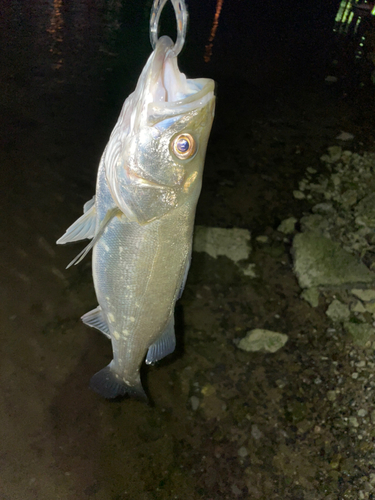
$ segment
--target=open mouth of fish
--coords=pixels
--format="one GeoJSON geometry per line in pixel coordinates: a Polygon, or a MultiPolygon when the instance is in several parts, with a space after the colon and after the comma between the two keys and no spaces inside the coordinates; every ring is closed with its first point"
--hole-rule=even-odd
{"type": "Polygon", "coordinates": [[[163,36],[159,40],[155,49],[151,68],[150,88],[149,86],[150,94],[148,98],[148,124],[151,125],[157,123],[162,120],[184,114],[190,111],[204,106],[213,98],[214,92],[214,83],[212,80],[203,78],[197,79],[187,79],[185,75],[181,73],[178,67],[177,57],[172,52],[173,43],[169,37],[163,36]]]}

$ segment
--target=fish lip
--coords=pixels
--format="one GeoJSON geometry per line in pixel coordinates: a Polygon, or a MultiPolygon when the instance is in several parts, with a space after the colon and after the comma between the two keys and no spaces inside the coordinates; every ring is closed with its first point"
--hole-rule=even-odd
{"type": "Polygon", "coordinates": [[[167,36],[163,36],[158,40],[150,70],[151,77],[147,86],[148,86],[150,99],[147,104],[147,114],[146,123],[149,125],[154,125],[168,117],[177,116],[204,107],[215,96],[215,82],[207,78],[187,79],[184,73],[181,72],[178,66],[178,58],[173,51],[173,41],[167,36]],[[170,93],[172,97],[177,97],[176,94],[185,95],[185,97],[174,100],[170,100],[170,93]],[[160,100],[160,93],[161,87],[165,93],[165,100],[160,100]]]}
{"type": "Polygon", "coordinates": [[[205,80],[203,88],[197,92],[177,101],[157,102],[153,102],[148,105],[147,112],[148,110],[147,124],[152,126],[170,117],[176,117],[201,108],[207,105],[211,100],[215,98],[215,82],[210,79],[196,79],[201,81],[205,80]]]}

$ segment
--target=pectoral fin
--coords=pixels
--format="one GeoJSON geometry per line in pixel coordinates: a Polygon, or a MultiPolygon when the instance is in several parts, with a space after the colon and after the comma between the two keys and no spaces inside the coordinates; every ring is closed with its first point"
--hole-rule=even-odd
{"type": "Polygon", "coordinates": [[[77,241],[88,238],[89,239],[94,237],[95,233],[96,222],[96,218],[95,195],[92,199],[87,202],[84,206],[84,214],[68,228],[63,236],[57,240],[56,244],[65,244],[65,243],[77,241]]]}
{"type": "Polygon", "coordinates": [[[98,241],[102,235],[106,227],[112,219],[114,217],[122,213],[121,210],[116,207],[108,211],[101,224],[95,236],[89,244],[69,263],[67,267],[68,268],[79,263],[85,257],[98,241]]]}
{"type": "Polygon", "coordinates": [[[87,325],[91,327],[95,328],[99,330],[107,337],[111,339],[110,331],[107,323],[103,315],[102,309],[99,305],[98,307],[90,311],[81,317],[81,320],[87,325]]]}
{"type": "Polygon", "coordinates": [[[149,349],[145,360],[146,364],[151,364],[156,362],[160,360],[175,350],[176,342],[175,334],[174,329],[174,316],[172,315],[166,328],[162,335],[156,342],[151,345],[149,349]]]}

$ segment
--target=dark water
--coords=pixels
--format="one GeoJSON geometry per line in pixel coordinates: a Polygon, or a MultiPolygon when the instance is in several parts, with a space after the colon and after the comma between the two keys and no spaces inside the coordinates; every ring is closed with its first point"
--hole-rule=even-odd
{"type": "MultiPolygon", "coordinates": [[[[267,426],[282,406],[274,381],[283,377],[283,366],[299,366],[292,348],[275,361],[249,361],[233,347],[233,339],[256,318],[260,326],[271,325],[275,311],[284,318],[290,334],[303,330],[306,313],[287,315],[298,306],[298,289],[290,267],[273,262],[271,252],[261,266],[272,285],[257,288],[237,276],[231,265],[213,271],[197,258],[176,320],[180,330],[177,356],[146,371],[146,384],[157,405],[152,409],[131,401],[109,403],[100,399],[87,388],[89,377],[108,362],[111,353],[107,341],[79,323],[79,316],[96,306],[89,259],[76,269],[64,270],[80,247],[55,248],[55,241],[80,214],[84,203],[93,195],[98,162],[124,100],[133,89],[151,49],[147,30],[151,1],[89,0],[1,0],[0,5],[0,163],[1,167],[0,196],[0,276],[1,395],[0,416],[0,500],[86,499],[116,500],[253,498],[286,500],[336,498],[325,496],[318,479],[311,480],[306,466],[305,492],[287,468],[276,475],[270,465],[278,444],[272,439],[258,449],[253,463],[239,460],[237,450],[243,445],[250,414],[268,440],[267,426]],[[189,398],[199,386],[211,388],[220,385],[226,404],[214,397],[202,415],[192,412],[189,398]],[[283,311],[269,309],[269,301],[282,305],[283,311]],[[197,299],[206,296],[205,307],[196,305],[197,299]],[[255,475],[245,481],[245,468],[255,475]]],[[[238,226],[262,234],[278,226],[280,220],[292,215],[296,202],[291,195],[305,166],[317,165],[320,154],[349,123],[359,136],[363,120],[336,94],[327,93],[322,84],[331,55],[333,23],[338,1],[280,2],[268,0],[224,0],[208,63],[204,60],[218,4],[215,0],[190,0],[189,5],[190,22],[185,46],[179,64],[189,77],[213,77],[217,83],[218,95],[215,123],[208,151],[204,188],[197,215],[198,223],[223,227],[238,226]]],[[[292,436],[283,449],[298,442],[297,429],[281,417],[274,427],[286,427],[292,436]]],[[[170,7],[162,19],[162,33],[174,34],[174,17],[170,7]]],[[[329,492],[338,493],[345,479],[336,478],[329,492]]],[[[325,322],[324,314],[315,313],[314,320],[325,322]]]]}

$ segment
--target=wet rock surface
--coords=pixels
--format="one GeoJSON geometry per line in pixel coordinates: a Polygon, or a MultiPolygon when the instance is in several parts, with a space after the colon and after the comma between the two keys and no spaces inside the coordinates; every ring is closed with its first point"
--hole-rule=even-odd
{"type": "MultiPolygon", "coordinates": [[[[80,246],[55,247],[55,241],[82,212],[82,206],[93,194],[97,165],[118,111],[141,65],[140,54],[126,54],[133,66],[125,71],[114,54],[119,47],[115,21],[107,44],[101,39],[100,12],[74,10],[74,26],[86,26],[83,19],[90,18],[90,31],[75,29],[58,53],[58,16],[44,16],[31,5],[12,20],[20,30],[12,42],[13,25],[7,25],[7,55],[3,60],[4,88],[0,96],[2,115],[2,183],[0,321],[1,332],[0,389],[0,498],[15,500],[50,499],[142,500],[189,499],[371,500],[375,493],[375,434],[374,289],[366,277],[373,277],[373,248],[374,123],[367,96],[343,100],[341,93],[314,82],[287,81],[282,88],[255,86],[241,68],[234,90],[223,69],[204,69],[221,83],[215,126],[208,150],[203,189],[197,212],[198,226],[246,230],[249,254],[237,261],[226,254],[194,253],[186,290],[176,309],[177,353],[141,373],[153,407],[130,400],[105,402],[87,388],[90,376],[110,361],[111,353],[107,338],[81,324],[79,316],[96,306],[89,258],[73,269],[64,270],[80,246]],[[295,273],[297,240],[311,234],[354,261],[366,279],[339,282],[301,282],[295,273]],[[289,340],[277,352],[243,352],[236,344],[254,328],[287,334],[289,340]],[[336,138],[341,131],[351,132],[355,138],[349,143],[336,138]]],[[[308,269],[316,273],[313,262],[308,269]]]]}

